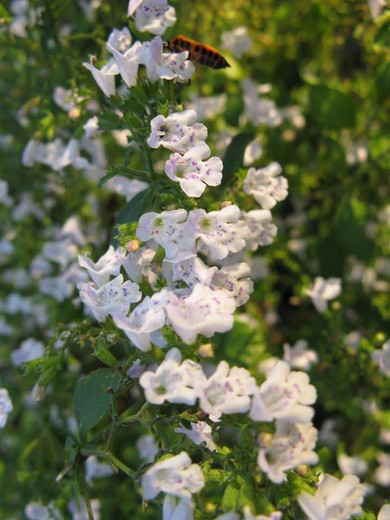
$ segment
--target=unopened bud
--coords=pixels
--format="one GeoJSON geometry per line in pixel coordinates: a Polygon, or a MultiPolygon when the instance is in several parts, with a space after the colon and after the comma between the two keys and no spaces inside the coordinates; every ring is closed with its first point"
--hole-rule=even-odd
{"type": "Polygon", "coordinates": [[[258,437],[258,443],[261,447],[268,448],[272,445],[272,441],[273,437],[272,434],[263,432],[264,433],[260,433],[258,437]]]}
{"type": "Polygon", "coordinates": [[[295,471],[300,475],[304,477],[307,476],[308,470],[308,466],[304,464],[298,464],[300,465],[296,466],[295,471]]]}
{"type": "Polygon", "coordinates": [[[204,358],[210,358],[214,357],[214,348],[213,344],[209,343],[205,344],[202,344],[199,348],[199,355],[204,358]]]}
{"type": "Polygon", "coordinates": [[[81,111],[79,107],[73,107],[68,113],[68,115],[71,120],[75,120],[79,118],[81,113],[81,111]]]}
{"type": "Polygon", "coordinates": [[[128,252],[133,253],[138,251],[140,243],[139,240],[135,239],[133,239],[128,242],[126,246],[128,252]]]}
{"type": "Polygon", "coordinates": [[[230,201],[226,201],[226,200],[222,202],[220,206],[220,209],[224,209],[224,208],[232,205],[232,202],[230,201]]]}

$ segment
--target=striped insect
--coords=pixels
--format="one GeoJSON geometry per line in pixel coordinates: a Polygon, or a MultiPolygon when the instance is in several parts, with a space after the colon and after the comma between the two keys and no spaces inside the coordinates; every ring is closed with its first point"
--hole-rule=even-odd
{"type": "Polygon", "coordinates": [[[210,46],[191,39],[181,35],[180,35],[173,38],[167,42],[167,48],[172,52],[179,52],[188,51],[189,55],[188,58],[194,62],[215,69],[220,69],[230,67],[229,63],[226,60],[217,50],[210,46]]]}

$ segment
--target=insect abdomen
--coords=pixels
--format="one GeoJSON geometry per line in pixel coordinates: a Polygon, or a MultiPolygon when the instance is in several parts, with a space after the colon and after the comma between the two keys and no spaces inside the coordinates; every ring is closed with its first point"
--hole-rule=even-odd
{"type": "Polygon", "coordinates": [[[222,69],[230,66],[224,57],[212,47],[190,39],[183,36],[178,36],[168,41],[168,49],[174,52],[178,52],[189,51],[189,59],[203,65],[216,69],[222,69]]]}

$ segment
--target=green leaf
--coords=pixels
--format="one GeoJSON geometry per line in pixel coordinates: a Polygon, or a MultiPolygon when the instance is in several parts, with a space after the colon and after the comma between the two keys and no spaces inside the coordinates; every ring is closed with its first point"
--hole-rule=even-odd
{"type": "Polygon", "coordinates": [[[99,336],[95,344],[91,344],[94,351],[94,355],[101,361],[105,364],[115,369],[118,365],[118,362],[114,355],[109,351],[105,338],[99,336]]]}
{"type": "Polygon", "coordinates": [[[115,238],[116,231],[115,226],[121,224],[136,222],[139,220],[140,216],[148,210],[152,208],[154,197],[154,187],[150,186],[145,190],[139,193],[122,207],[116,218],[115,224],[111,236],[110,243],[116,247],[120,244],[118,242],[115,238]]]}
{"type": "Polygon", "coordinates": [[[382,63],[379,67],[376,78],[376,86],[378,98],[380,102],[384,101],[389,97],[390,93],[390,63],[382,63]]]}
{"type": "Polygon", "coordinates": [[[227,149],[223,161],[223,177],[222,184],[225,185],[232,177],[235,172],[242,166],[245,150],[248,144],[254,139],[255,135],[255,131],[248,131],[239,134],[234,137],[227,149]]]}
{"type": "Polygon", "coordinates": [[[326,129],[331,130],[339,130],[343,128],[350,128],[355,125],[356,115],[356,107],[352,97],[347,94],[323,84],[311,85],[309,96],[309,110],[313,119],[326,129]]]}
{"type": "Polygon", "coordinates": [[[222,499],[222,503],[221,505],[224,510],[229,511],[234,511],[237,509],[239,494],[240,490],[238,485],[235,481],[234,483],[229,483],[226,487],[222,499]]]}
{"type": "Polygon", "coordinates": [[[84,434],[93,428],[105,416],[109,409],[110,405],[110,396],[104,388],[115,387],[119,381],[119,374],[109,369],[101,368],[91,373],[87,376],[79,380],[76,386],[74,394],[74,408],[75,414],[79,427],[80,433],[84,434]]]}

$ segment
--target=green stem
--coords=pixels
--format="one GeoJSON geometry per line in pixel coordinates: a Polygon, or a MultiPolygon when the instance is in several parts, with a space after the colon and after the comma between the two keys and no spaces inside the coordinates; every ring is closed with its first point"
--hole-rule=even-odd
{"type": "Polygon", "coordinates": [[[105,454],[105,455],[112,464],[119,469],[128,476],[133,479],[135,478],[135,472],[132,470],[118,459],[109,451],[108,450],[105,454]]]}

